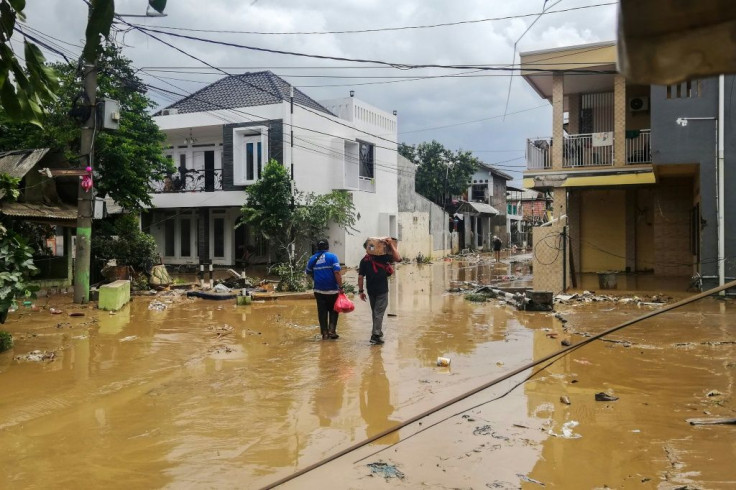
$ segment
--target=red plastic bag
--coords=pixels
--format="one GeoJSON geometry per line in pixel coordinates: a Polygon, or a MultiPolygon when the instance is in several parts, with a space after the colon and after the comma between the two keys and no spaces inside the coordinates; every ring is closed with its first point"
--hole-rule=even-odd
{"type": "Polygon", "coordinates": [[[335,302],[333,310],[339,313],[348,313],[354,311],[354,305],[352,301],[342,292],[340,292],[335,302]]]}

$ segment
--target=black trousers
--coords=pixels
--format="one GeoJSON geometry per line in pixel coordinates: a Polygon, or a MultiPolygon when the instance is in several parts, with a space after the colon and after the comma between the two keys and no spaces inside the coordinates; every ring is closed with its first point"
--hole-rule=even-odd
{"type": "Polygon", "coordinates": [[[336,333],[336,329],[338,318],[338,312],[334,311],[334,307],[338,294],[325,294],[314,292],[316,301],[321,334],[324,336],[332,333],[336,333]]]}

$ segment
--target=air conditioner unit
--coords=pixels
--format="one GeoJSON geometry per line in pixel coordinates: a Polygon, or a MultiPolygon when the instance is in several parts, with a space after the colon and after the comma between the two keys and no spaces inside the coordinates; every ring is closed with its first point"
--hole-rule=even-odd
{"type": "Polygon", "coordinates": [[[641,96],[639,97],[633,97],[629,99],[628,104],[630,112],[649,111],[649,97],[645,96],[641,96]]]}
{"type": "Polygon", "coordinates": [[[178,109],[163,109],[161,112],[163,116],[178,114],[178,109]]]}

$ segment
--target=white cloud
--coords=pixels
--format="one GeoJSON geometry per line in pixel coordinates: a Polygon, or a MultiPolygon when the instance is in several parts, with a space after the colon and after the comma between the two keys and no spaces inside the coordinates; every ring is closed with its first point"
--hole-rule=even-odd
{"type": "MultiPolygon", "coordinates": [[[[447,75],[448,69],[399,70],[390,68],[372,68],[341,61],[327,61],[242,50],[163,36],[167,41],[215,66],[237,67],[227,71],[234,73],[269,68],[297,86],[322,85],[302,89],[316,99],[338,98],[354,88],[356,96],[387,110],[398,110],[401,131],[448,125],[503,114],[509,84],[507,76],[451,78],[371,85],[358,84],[379,81],[375,76],[404,76],[447,75]],[[301,78],[294,75],[349,76],[361,78],[301,78]]],[[[127,19],[150,27],[173,26],[207,29],[265,31],[331,31],[444,23],[538,12],[542,1],[459,0],[455,2],[428,0],[324,0],[316,3],[299,0],[260,0],[256,2],[225,0],[178,0],[167,5],[165,18],[127,19]]],[[[506,64],[512,61],[513,44],[536,17],[426,29],[412,29],[363,34],[275,35],[224,34],[177,31],[186,34],[237,43],[290,51],[417,64],[506,64]]],[[[519,153],[477,153],[483,159],[491,163],[522,155],[526,138],[550,134],[551,110],[544,108],[506,117],[430,131],[401,134],[399,140],[414,143],[436,138],[447,147],[474,150],[514,150],[519,153]]],[[[532,50],[614,39],[616,6],[608,6],[544,15],[519,42],[519,50],[532,50]]],[[[86,5],[78,0],[46,0],[26,4],[28,25],[61,40],[81,44],[86,20],[86,5]]],[[[137,67],[200,66],[204,65],[135,31],[116,38],[125,43],[124,52],[137,67]]],[[[513,79],[508,113],[544,104],[522,78],[513,79]]],[[[159,72],[155,74],[183,80],[165,80],[190,93],[204,85],[186,80],[213,81],[221,75],[159,72]]],[[[145,13],[146,0],[117,0],[116,12],[145,13]]],[[[573,2],[569,0],[559,4],[553,10],[593,5],[595,1],[573,2]]],[[[143,75],[145,82],[179,91],[148,75],[143,75]]],[[[155,96],[162,105],[171,102],[155,96]]],[[[62,45],[78,52],[80,48],[62,45]]],[[[510,164],[523,165],[522,159],[510,164]]]]}

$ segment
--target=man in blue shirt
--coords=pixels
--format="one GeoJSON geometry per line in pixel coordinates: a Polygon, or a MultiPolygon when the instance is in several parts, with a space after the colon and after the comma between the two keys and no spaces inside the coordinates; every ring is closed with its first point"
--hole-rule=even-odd
{"type": "Polygon", "coordinates": [[[338,312],[334,311],[334,305],[338,295],[342,288],[341,268],[338,257],[329,251],[329,244],[327,240],[322,239],[317,242],[317,252],[308,260],[305,272],[314,279],[314,293],[316,301],[321,334],[323,340],[340,338],[336,330],[338,316],[338,312]]]}

